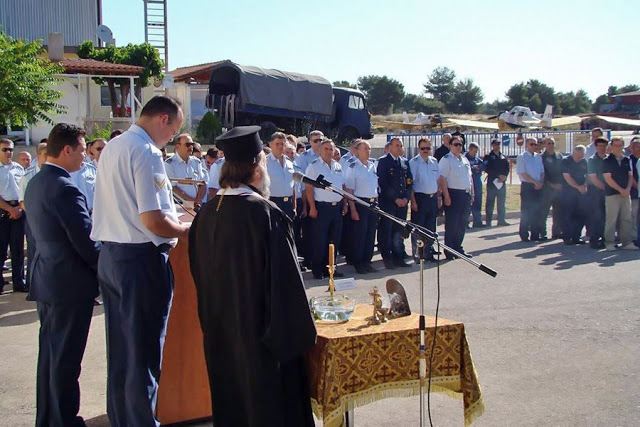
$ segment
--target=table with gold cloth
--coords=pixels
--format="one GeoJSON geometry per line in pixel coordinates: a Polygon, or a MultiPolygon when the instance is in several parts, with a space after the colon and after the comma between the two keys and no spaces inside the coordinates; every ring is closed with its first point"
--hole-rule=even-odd
{"type": "MultiPolygon", "coordinates": [[[[366,318],[372,315],[372,305],[359,304],[348,322],[341,324],[316,324],[318,333],[317,343],[308,356],[312,406],[315,415],[323,420],[325,427],[341,426],[345,412],[384,398],[414,396],[419,394],[419,318],[417,314],[391,320],[380,325],[367,325],[366,318]]],[[[484,412],[484,407],[481,390],[468,346],[463,323],[442,319],[438,319],[436,347],[432,367],[431,391],[463,399],[465,425],[469,425],[484,412]]],[[[434,329],[434,317],[426,317],[425,341],[427,352],[427,377],[429,366],[429,359],[434,329]]]]}

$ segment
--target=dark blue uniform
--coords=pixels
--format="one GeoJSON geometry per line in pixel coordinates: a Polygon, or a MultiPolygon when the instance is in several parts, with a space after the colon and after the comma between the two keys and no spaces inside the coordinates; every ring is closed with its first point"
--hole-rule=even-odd
{"type": "MultiPolygon", "coordinates": [[[[589,205],[588,195],[580,193],[577,189],[569,185],[567,181],[563,179],[563,187],[561,197],[563,216],[563,223],[562,227],[563,233],[563,240],[567,244],[583,243],[580,239],[582,229],[586,224],[589,205]]],[[[583,186],[586,182],[587,178],[588,166],[587,161],[583,159],[579,162],[575,162],[573,158],[570,156],[561,161],[562,172],[570,175],[577,184],[583,186]]]]}
{"type": "Polygon", "coordinates": [[[552,238],[562,238],[562,228],[563,220],[561,199],[562,190],[556,190],[550,184],[556,184],[563,185],[564,180],[562,174],[564,170],[562,162],[563,158],[561,154],[556,152],[552,155],[546,152],[542,156],[545,173],[545,179],[542,198],[541,219],[540,231],[543,238],[547,237],[547,232],[546,221],[551,207],[553,208],[552,215],[553,219],[552,228],[552,238]]]}
{"type": "Polygon", "coordinates": [[[509,172],[509,160],[500,152],[497,154],[492,151],[484,156],[483,160],[485,165],[485,170],[487,174],[486,220],[486,224],[490,227],[493,215],[494,205],[497,201],[498,225],[506,225],[505,214],[506,216],[506,184],[499,189],[494,185],[494,180],[501,175],[508,176],[509,172]]]}
{"type": "MultiPolygon", "coordinates": [[[[395,159],[390,153],[379,159],[377,171],[380,190],[379,205],[382,210],[399,218],[406,219],[407,215],[407,204],[403,207],[398,207],[395,199],[410,199],[412,188],[412,176],[407,159],[402,157],[395,159]]],[[[404,259],[405,253],[402,232],[402,227],[381,216],[378,228],[378,240],[380,252],[387,267],[392,267],[393,264],[404,265],[404,259]]]]}
{"type": "Polygon", "coordinates": [[[471,167],[474,190],[474,198],[471,207],[471,211],[473,219],[473,227],[483,227],[481,211],[483,190],[482,189],[482,172],[485,170],[484,161],[477,156],[473,157],[467,152],[465,155],[469,161],[471,167]]]}
{"type": "MultiPolygon", "coordinates": [[[[588,231],[590,246],[595,249],[603,248],[604,244],[605,206],[605,192],[589,182],[588,189],[589,208],[588,231]]],[[[588,159],[588,174],[595,174],[600,181],[604,184],[603,169],[603,162],[604,158],[600,158],[597,153],[588,159]]]]}

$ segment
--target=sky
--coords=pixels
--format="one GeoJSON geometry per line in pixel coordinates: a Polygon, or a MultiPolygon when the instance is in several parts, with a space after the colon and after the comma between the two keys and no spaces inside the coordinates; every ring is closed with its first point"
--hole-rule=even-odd
{"type": "MultiPolygon", "coordinates": [[[[446,66],[454,70],[458,78],[470,78],[482,89],[486,103],[505,98],[505,92],[514,84],[535,78],[562,92],[585,89],[593,100],[613,85],[640,84],[640,57],[638,53],[637,20],[640,2],[627,0],[563,0],[509,1],[505,0],[467,1],[398,0],[394,1],[334,0],[233,0],[168,0],[169,69],[228,59],[240,64],[322,76],[330,81],[345,80],[354,83],[360,75],[386,75],[402,83],[406,93],[421,94],[429,75],[436,67],[446,66]]],[[[103,0],[103,24],[110,26],[118,45],[144,42],[144,0],[103,0]]]]}

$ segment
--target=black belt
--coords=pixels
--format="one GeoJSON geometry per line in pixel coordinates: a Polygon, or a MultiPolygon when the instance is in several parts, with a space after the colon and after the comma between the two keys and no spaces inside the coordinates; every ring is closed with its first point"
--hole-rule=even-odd
{"type": "Polygon", "coordinates": [[[432,198],[436,196],[437,194],[438,193],[433,193],[429,194],[429,193],[416,192],[416,194],[428,197],[428,198],[432,198]]]}
{"type": "Polygon", "coordinates": [[[281,197],[271,197],[270,195],[270,200],[276,200],[284,202],[288,202],[293,200],[293,196],[281,197]]]}
{"type": "Polygon", "coordinates": [[[365,197],[355,196],[362,200],[369,203],[373,203],[376,202],[377,198],[375,197],[369,198],[365,197]]]}
{"type": "Polygon", "coordinates": [[[449,188],[448,190],[451,192],[465,193],[469,193],[472,191],[469,189],[455,189],[449,188]]]}
{"type": "Polygon", "coordinates": [[[337,206],[340,202],[316,202],[316,204],[323,205],[337,206]]]}
{"type": "Polygon", "coordinates": [[[168,253],[172,248],[170,244],[166,243],[161,244],[157,247],[153,242],[137,243],[122,243],[116,242],[104,241],[101,243],[105,244],[127,248],[136,249],[155,249],[159,251],[168,253]]]}

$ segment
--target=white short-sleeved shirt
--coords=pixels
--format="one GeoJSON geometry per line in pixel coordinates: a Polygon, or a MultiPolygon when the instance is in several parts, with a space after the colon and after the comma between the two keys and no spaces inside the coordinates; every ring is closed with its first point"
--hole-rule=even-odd
{"type": "Polygon", "coordinates": [[[438,179],[440,175],[439,163],[435,157],[429,156],[425,162],[419,154],[409,161],[409,165],[413,179],[413,191],[418,193],[433,194],[438,191],[438,179]]]}
{"type": "Polygon", "coordinates": [[[348,189],[354,191],[354,195],[361,198],[374,198],[378,196],[378,178],[374,162],[369,160],[365,166],[361,161],[357,159],[349,165],[346,173],[345,186],[348,189]]]}
{"type": "Polygon", "coordinates": [[[448,189],[465,190],[470,191],[472,187],[472,176],[470,163],[464,155],[457,157],[452,153],[449,153],[440,159],[439,163],[440,175],[446,179],[448,189]]]}
{"type": "Polygon", "coordinates": [[[30,167],[26,169],[25,173],[19,182],[19,201],[24,201],[24,197],[27,186],[29,182],[33,177],[37,173],[41,170],[39,166],[36,162],[35,166],[33,163],[30,167]]]}
{"type": "MultiPolygon", "coordinates": [[[[320,158],[318,158],[307,167],[305,174],[312,179],[317,179],[319,175],[323,175],[325,180],[331,183],[334,188],[342,189],[344,184],[344,175],[339,162],[332,160],[330,166],[320,158]]],[[[317,202],[337,202],[342,200],[342,196],[325,189],[314,188],[314,200],[317,202]]]]}
{"type": "Polygon", "coordinates": [[[283,155],[283,164],[271,153],[266,156],[267,170],[271,181],[269,189],[271,197],[292,197],[293,195],[295,183],[293,180],[293,173],[295,172],[293,163],[290,159],[283,155]]]}
{"type": "MultiPolygon", "coordinates": [[[[294,162],[294,166],[300,170],[304,174],[306,174],[306,170],[311,163],[319,158],[319,155],[317,154],[310,148],[299,155],[295,158],[294,162]]],[[[304,190],[306,184],[301,184],[301,188],[304,190]]]]}
{"type": "Polygon", "coordinates": [[[354,155],[349,152],[342,156],[341,157],[339,162],[344,172],[345,171],[346,172],[348,167],[358,159],[354,156],[354,155]]]}
{"type": "Polygon", "coordinates": [[[210,189],[214,189],[218,190],[220,187],[219,183],[220,171],[225,161],[225,157],[217,160],[211,167],[209,171],[209,178],[207,187],[210,189]]]}
{"type": "Polygon", "coordinates": [[[543,160],[541,155],[536,153],[532,154],[526,151],[517,156],[517,172],[523,182],[522,175],[523,173],[527,173],[532,178],[538,181],[540,181],[544,172],[544,167],[543,160]]]}
{"type": "Polygon", "coordinates": [[[178,239],[157,236],[147,229],[140,220],[140,214],[152,211],[160,210],[177,223],[178,219],[172,193],[172,187],[166,174],[161,152],[147,133],[139,126],[133,125],[126,132],[110,141],[103,150],[98,167],[95,192],[91,238],[96,241],[104,241],[120,243],[143,243],[152,242],[156,245],[168,243],[174,246],[178,239]]]}
{"type": "MultiPolygon", "coordinates": [[[[165,161],[165,168],[168,178],[191,179],[202,181],[206,178],[202,168],[202,164],[199,159],[191,155],[186,162],[177,154],[175,154],[165,161]]],[[[195,198],[197,194],[198,187],[197,185],[179,184],[172,184],[173,187],[177,187],[190,197],[195,198]]]]}
{"type": "Polygon", "coordinates": [[[92,162],[83,162],[81,168],[77,171],[70,173],[71,180],[86,198],[88,210],[93,211],[93,206],[95,190],[95,185],[97,173],[97,169],[92,162]]]}
{"type": "Polygon", "coordinates": [[[25,172],[22,166],[16,162],[10,161],[10,163],[6,165],[0,163],[0,197],[6,201],[19,201],[20,196],[19,183],[25,172]]]}

